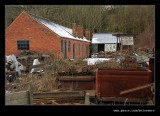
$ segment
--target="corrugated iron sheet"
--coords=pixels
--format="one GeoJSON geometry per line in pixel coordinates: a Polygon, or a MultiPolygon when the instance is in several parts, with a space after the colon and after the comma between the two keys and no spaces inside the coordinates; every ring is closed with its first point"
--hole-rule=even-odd
{"type": "MultiPolygon", "coordinates": [[[[113,43],[117,43],[117,39],[114,35],[113,37],[112,34],[104,33],[95,33],[97,34],[93,34],[92,43],[93,44],[102,44],[113,43]]],[[[119,41],[118,42],[119,44],[119,41]]]]}

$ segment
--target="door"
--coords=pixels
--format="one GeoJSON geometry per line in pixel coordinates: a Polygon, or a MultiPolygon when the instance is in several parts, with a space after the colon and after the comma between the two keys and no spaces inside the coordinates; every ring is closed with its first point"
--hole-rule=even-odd
{"type": "Polygon", "coordinates": [[[66,48],[66,39],[64,42],[64,59],[68,58],[67,57],[66,48]]]}
{"type": "Polygon", "coordinates": [[[73,59],[75,59],[75,44],[73,44],[73,59]]]}
{"type": "Polygon", "coordinates": [[[104,53],[104,44],[98,44],[98,52],[103,51],[104,53]]]}

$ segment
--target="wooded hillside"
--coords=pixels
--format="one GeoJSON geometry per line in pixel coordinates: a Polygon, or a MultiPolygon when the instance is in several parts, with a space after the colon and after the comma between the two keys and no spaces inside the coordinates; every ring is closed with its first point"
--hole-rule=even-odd
{"type": "Polygon", "coordinates": [[[146,47],[153,48],[154,46],[154,33],[155,11],[155,7],[151,5],[147,6],[139,5],[125,5],[127,6],[115,5],[110,6],[102,5],[77,5],[79,6],[73,5],[59,5],[61,6],[55,5],[11,5],[7,5],[6,8],[5,14],[6,18],[6,22],[5,27],[7,28],[11,23],[23,10],[29,13],[34,14],[41,17],[46,18],[53,21],[57,23],[71,28],[71,24],[74,23],[81,25],[84,29],[88,29],[92,31],[92,33],[107,33],[111,32],[116,33],[114,32],[130,33],[137,34],[135,41],[135,46],[136,48],[141,47],[146,47]]]}

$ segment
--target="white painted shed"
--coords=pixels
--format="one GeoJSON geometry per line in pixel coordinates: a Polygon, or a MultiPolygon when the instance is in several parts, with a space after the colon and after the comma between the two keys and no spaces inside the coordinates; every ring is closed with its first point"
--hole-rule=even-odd
{"type": "Polygon", "coordinates": [[[94,33],[93,36],[91,44],[92,42],[92,54],[97,53],[101,51],[108,52],[116,52],[118,46],[115,44],[118,43],[119,45],[119,41],[117,41],[117,37],[112,35],[114,33],[94,33]]]}

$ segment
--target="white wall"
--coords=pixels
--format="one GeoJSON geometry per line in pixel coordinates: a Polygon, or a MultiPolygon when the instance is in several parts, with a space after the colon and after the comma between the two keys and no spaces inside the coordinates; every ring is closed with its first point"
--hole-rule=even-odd
{"type": "Polygon", "coordinates": [[[105,44],[105,49],[104,47],[105,51],[109,51],[114,52],[116,51],[116,44],[105,44]]]}

